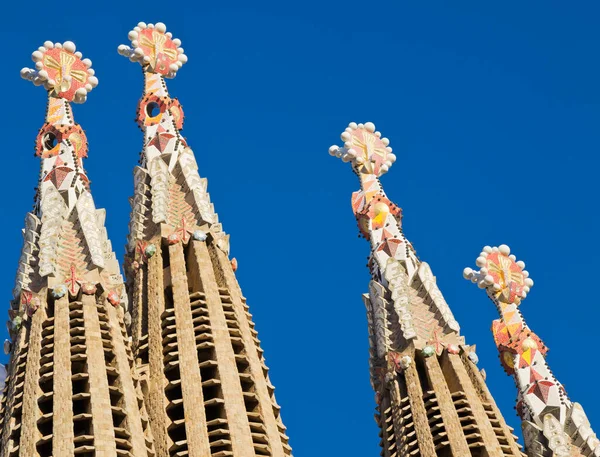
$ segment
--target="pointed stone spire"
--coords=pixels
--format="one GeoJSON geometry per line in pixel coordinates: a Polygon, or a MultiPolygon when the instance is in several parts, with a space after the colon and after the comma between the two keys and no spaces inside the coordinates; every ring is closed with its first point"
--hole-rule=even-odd
{"type": "Polygon", "coordinates": [[[508,245],[496,247],[485,246],[476,261],[479,271],[465,268],[464,276],[485,290],[500,314],[500,319],[493,320],[492,331],[502,365],[507,373],[514,378],[518,391],[517,411],[523,422],[523,433],[527,452],[530,457],[540,457],[551,455],[557,457],[600,456],[600,442],[590,427],[590,423],[581,405],[570,400],[564,388],[551,371],[545,357],[548,349],[541,340],[527,325],[518,307],[533,285],[524,263],[511,254],[508,245]]]}
{"type": "Polygon", "coordinates": [[[22,69],[22,77],[45,87],[49,94],[46,120],[36,139],[36,154],[42,161],[34,211],[26,216],[23,245],[8,325],[12,341],[5,344],[10,360],[0,415],[0,457],[30,456],[119,455],[144,456],[153,455],[151,438],[143,431],[144,404],[139,401],[130,367],[131,355],[123,321],[127,298],[118,264],[104,226],[104,211],[95,208],[83,162],[89,151],[85,133],[74,120],[70,102],[83,103],[97,81],[89,59],[83,59],[72,42],[58,43],[47,42],[32,54],[36,69],[22,69]]]}
{"type": "Polygon", "coordinates": [[[352,194],[351,204],[361,235],[371,243],[371,253],[368,264],[372,277],[368,293],[363,296],[366,307],[369,330],[371,379],[376,395],[377,411],[376,420],[381,429],[382,457],[391,457],[408,455],[462,457],[470,455],[485,455],[489,457],[521,456],[520,448],[485,385],[484,377],[476,367],[477,357],[473,346],[466,345],[453,314],[437,286],[435,278],[428,264],[420,260],[402,230],[402,210],[385,196],[379,177],[388,171],[396,159],[389,144],[372,123],[359,124],[350,123],[341,136],[344,146],[331,146],[330,154],[350,163],[360,181],[361,189],[352,194]]]}
{"type": "Polygon", "coordinates": [[[141,375],[157,452],[161,456],[217,457],[290,456],[291,451],[254,325],[234,274],[238,261],[229,258],[228,236],[224,234],[208,195],[206,179],[200,178],[194,155],[181,133],[184,117],[180,102],[169,96],[165,79],[173,77],[186,60],[180,41],[174,38],[162,23],[152,24],[139,23],[129,34],[131,46],[119,45],[119,53],[142,65],[145,80],[144,91],[137,110],[137,121],[144,134],[144,145],[139,165],[134,171],[135,185],[127,250],[127,274],[131,295],[132,334],[137,371],[141,375]]]}

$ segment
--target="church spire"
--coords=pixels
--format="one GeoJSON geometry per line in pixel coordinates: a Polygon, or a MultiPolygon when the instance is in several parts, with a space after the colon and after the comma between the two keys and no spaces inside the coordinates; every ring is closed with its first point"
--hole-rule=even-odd
{"type": "Polygon", "coordinates": [[[182,105],[168,94],[165,78],[172,78],[187,59],[179,41],[170,34],[163,23],[151,24],[140,23],[129,34],[131,46],[119,45],[119,53],[141,64],[145,80],[143,96],[138,105],[137,122],[144,134],[144,146],[139,164],[134,171],[135,184],[127,249],[128,264],[126,271],[131,291],[132,335],[137,370],[143,381],[157,453],[162,456],[218,457],[289,456],[291,452],[257,334],[234,274],[237,262],[229,257],[228,237],[222,230],[207,191],[207,179],[200,178],[194,154],[181,133],[184,119],[182,105]]]}
{"type": "Polygon", "coordinates": [[[361,189],[352,194],[352,207],[361,235],[369,241],[371,246],[369,265],[372,277],[368,293],[363,296],[366,307],[369,330],[371,379],[376,395],[377,411],[376,420],[381,429],[382,457],[392,457],[408,455],[460,457],[485,455],[489,457],[521,456],[520,448],[486,387],[484,378],[476,367],[477,357],[473,346],[467,345],[459,332],[459,326],[438,287],[429,265],[419,259],[402,230],[402,210],[387,197],[379,180],[380,176],[388,171],[396,159],[387,139],[383,138],[372,123],[359,124],[350,123],[341,136],[344,146],[331,146],[330,154],[350,163],[360,181],[361,189]]]}
{"type": "Polygon", "coordinates": [[[83,162],[89,150],[84,131],[74,120],[70,102],[83,103],[97,81],[89,59],[83,59],[72,42],[54,43],[48,41],[31,55],[36,68],[21,70],[22,77],[45,87],[48,92],[47,118],[36,139],[36,154],[42,161],[34,211],[26,216],[23,245],[8,324],[12,343],[4,346],[11,353],[0,416],[0,457],[93,455],[100,456],[129,455],[139,457],[152,455],[152,439],[145,434],[142,418],[144,414],[143,402],[138,399],[129,361],[131,355],[123,321],[127,298],[118,264],[104,226],[105,212],[95,208],[83,162]]]}
{"type": "Polygon", "coordinates": [[[551,452],[554,457],[600,456],[600,442],[592,430],[581,405],[571,402],[564,388],[551,371],[545,357],[548,349],[541,340],[527,325],[519,307],[533,285],[524,263],[511,254],[508,245],[496,247],[485,246],[476,261],[479,271],[465,268],[464,276],[485,290],[500,314],[500,319],[493,320],[492,331],[502,365],[507,373],[514,378],[518,391],[517,411],[523,422],[523,433],[527,452],[530,457],[542,457],[551,452]]]}

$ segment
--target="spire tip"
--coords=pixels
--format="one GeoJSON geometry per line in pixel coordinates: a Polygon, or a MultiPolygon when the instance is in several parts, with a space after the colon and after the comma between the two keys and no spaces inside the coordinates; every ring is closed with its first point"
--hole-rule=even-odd
{"type": "Polygon", "coordinates": [[[47,41],[32,54],[32,59],[35,64],[35,68],[23,68],[20,72],[21,77],[32,82],[37,86],[43,85],[53,96],[66,99],[71,102],[82,103],[86,101],[88,93],[98,84],[98,80],[93,69],[91,59],[82,59],[81,52],[76,51],[76,45],[70,41],[62,43],[55,43],[47,41]]]}
{"type": "Polygon", "coordinates": [[[133,62],[139,62],[146,71],[157,73],[168,78],[174,78],[178,71],[188,60],[181,45],[181,41],[173,37],[172,33],[168,32],[165,24],[161,22],[154,24],[147,24],[143,22],[139,22],[137,26],[128,33],[128,37],[131,42],[131,46],[125,45],[120,45],[117,50],[119,54],[128,58],[133,62]]]}
{"type": "Polygon", "coordinates": [[[378,177],[387,172],[391,166],[396,160],[396,156],[392,153],[392,149],[389,145],[389,139],[381,137],[381,132],[377,131],[375,125],[371,122],[357,124],[352,121],[341,135],[341,139],[345,144],[341,147],[334,145],[329,148],[330,155],[340,158],[345,162],[352,162],[353,167],[362,174],[373,174],[378,177]]]}
{"type": "Polygon", "coordinates": [[[465,268],[463,272],[464,278],[473,282],[483,289],[487,289],[489,295],[498,301],[505,303],[512,303],[519,305],[521,300],[525,298],[533,285],[533,281],[529,277],[529,273],[524,269],[526,264],[522,261],[517,261],[515,256],[510,253],[511,251],[508,246],[503,244],[498,247],[485,246],[476,261],[476,265],[481,268],[478,272],[470,268],[465,268]]]}
{"type": "Polygon", "coordinates": [[[21,78],[31,81],[35,86],[44,86],[52,96],[66,99],[71,102],[82,103],[86,101],[88,92],[98,85],[98,79],[94,75],[91,59],[82,59],[83,55],[76,50],[75,42],[69,41],[62,43],[55,43],[47,41],[30,55],[35,64],[35,68],[21,68],[21,78]]]}

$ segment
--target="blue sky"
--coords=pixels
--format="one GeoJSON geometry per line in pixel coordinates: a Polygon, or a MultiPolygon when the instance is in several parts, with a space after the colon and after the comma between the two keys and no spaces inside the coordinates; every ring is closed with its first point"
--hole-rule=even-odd
{"type": "Polygon", "coordinates": [[[587,388],[600,373],[596,363],[597,329],[600,316],[593,243],[599,231],[598,188],[600,101],[599,28],[600,3],[594,2],[502,2],[501,7],[488,2],[190,2],[128,2],[68,3],[14,2],[4,9],[2,39],[5,51],[0,79],[5,113],[2,224],[4,251],[0,280],[6,305],[10,297],[20,249],[24,215],[31,207],[40,164],[33,154],[34,137],[44,121],[45,92],[20,79],[19,68],[32,65],[29,55],[45,41],[72,41],[91,59],[100,83],[83,106],[75,106],[75,118],[86,131],[91,146],[86,164],[97,206],[107,208],[107,228],[119,258],[124,251],[134,168],[143,139],[133,120],[143,84],[140,68],[116,53],[137,21],[162,22],[182,41],[189,61],[168,85],[186,112],[185,132],[225,228],[232,236],[232,253],[239,261],[238,277],[254,316],[296,457],[379,455],[373,393],[369,385],[366,319],[360,295],[368,289],[369,273],[365,265],[369,245],[358,236],[349,197],[359,184],[349,167],[326,152],[349,122],[373,121],[390,141],[398,160],[382,181],[388,196],[404,209],[404,230],[422,259],[429,262],[469,344],[476,344],[490,388],[511,426],[520,427],[513,408],[516,390],[499,365],[490,330],[496,312],[484,293],[461,278],[464,266],[472,266],[483,245],[507,243],[524,262],[536,284],[521,308],[531,328],[549,345],[548,361],[572,399],[582,403],[595,429],[600,432],[600,400],[587,388]]]}

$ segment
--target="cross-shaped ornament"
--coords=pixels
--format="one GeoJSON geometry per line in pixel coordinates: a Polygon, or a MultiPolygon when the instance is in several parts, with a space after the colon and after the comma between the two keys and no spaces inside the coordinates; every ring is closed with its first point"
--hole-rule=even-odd
{"type": "Polygon", "coordinates": [[[69,275],[65,281],[65,284],[67,284],[71,293],[72,293],[74,296],[76,292],[78,287],[84,279],[78,277],[77,274],[75,265],[72,263],[70,267],[70,271],[69,275]]]}
{"type": "Polygon", "coordinates": [[[445,346],[445,344],[440,337],[441,328],[435,328],[437,329],[433,330],[432,335],[430,339],[427,343],[427,344],[432,346],[435,350],[436,354],[439,355],[441,354],[445,346]]]}

